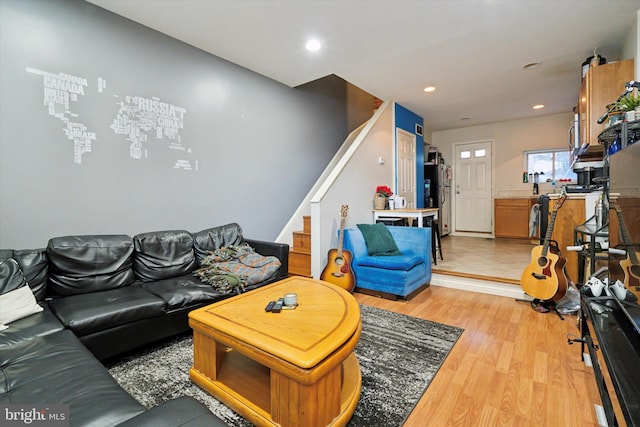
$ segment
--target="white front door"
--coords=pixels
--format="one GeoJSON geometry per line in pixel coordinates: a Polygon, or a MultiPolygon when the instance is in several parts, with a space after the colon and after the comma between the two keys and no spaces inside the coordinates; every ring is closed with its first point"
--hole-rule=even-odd
{"type": "Polygon", "coordinates": [[[492,175],[492,145],[491,141],[455,145],[455,232],[467,232],[492,233],[492,193],[491,189],[492,175]]]}
{"type": "Polygon", "coordinates": [[[406,199],[406,208],[415,208],[417,195],[416,192],[416,138],[415,134],[397,128],[396,141],[397,139],[397,194],[406,199]]]}

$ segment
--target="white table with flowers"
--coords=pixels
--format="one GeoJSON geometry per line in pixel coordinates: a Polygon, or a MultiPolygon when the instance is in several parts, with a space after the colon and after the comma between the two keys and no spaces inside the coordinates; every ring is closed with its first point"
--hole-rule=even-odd
{"type": "Polygon", "coordinates": [[[378,220],[382,220],[396,218],[400,218],[417,219],[417,223],[418,227],[422,227],[426,224],[423,219],[430,217],[434,219],[438,219],[438,208],[421,208],[419,209],[395,209],[391,210],[377,209],[373,209],[373,221],[375,224],[378,220]]]}

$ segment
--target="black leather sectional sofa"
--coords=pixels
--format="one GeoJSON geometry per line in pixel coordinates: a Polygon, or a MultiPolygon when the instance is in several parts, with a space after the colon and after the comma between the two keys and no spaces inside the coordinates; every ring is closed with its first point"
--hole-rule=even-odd
{"type": "Polygon", "coordinates": [[[245,239],[238,224],[229,224],[192,234],[186,231],[164,231],[139,234],[132,238],[125,235],[68,236],[51,238],[46,249],[24,250],[0,250],[0,301],[9,304],[3,297],[27,284],[43,310],[10,323],[8,328],[0,333],[0,404],[69,404],[71,426],[127,426],[226,425],[213,416],[204,405],[188,397],[183,397],[148,410],[123,391],[100,362],[159,340],[189,331],[187,312],[233,295],[220,293],[193,275],[206,251],[246,242],[262,255],[279,257],[281,268],[267,281],[247,287],[247,291],[286,277],[288,273],[288,245],[245,239]]]}

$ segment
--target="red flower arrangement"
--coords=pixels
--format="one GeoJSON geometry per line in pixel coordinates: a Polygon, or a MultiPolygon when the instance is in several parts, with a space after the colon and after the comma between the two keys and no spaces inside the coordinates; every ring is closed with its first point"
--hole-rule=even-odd
{"type": "Polygon", "coordinates": [[[393,195],[393,193],[389,187],[387,186],[378,186],[376,189],[376,193],[382,195],[386,197],[393,195]]]}

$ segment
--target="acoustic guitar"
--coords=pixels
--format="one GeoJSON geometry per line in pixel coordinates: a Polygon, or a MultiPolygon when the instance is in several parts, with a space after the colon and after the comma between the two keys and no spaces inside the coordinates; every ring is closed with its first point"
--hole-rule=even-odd
{"type": "Polygon", "coordinates": [[[610,204],[615,210],[617,214],[619,225],[619,227],[626,250],[627,255],[626,259],[621,260],[619,264],[624,273],[624,283],[626,287],[635,287],[640,286],[640,265],[638,255],[635,251],[631,237],[625,224],[622,211],[616,201],[611,201],[610,204]]]}
{"type": "Polygon", "coordinates": [[[348,205],[342,205],[341,210],[341,218],[338,243],[338,249],[329,249],[327,264],[321,274],[320,279],[332,283],[352,293],[355,286],[355,278],[351,267],[352,255],[350,251],[343,249],[344,231],[344,226],[348,211],[348,205]]]}
{"type": "Polygon", "coordinates": [[[557,244],[551,246],[551,238],[557,213],[564,203],[567,197],[565,193],[558,201],[552,213],[543,244],[532,249],[531,258],[531,262],[522,273],[520,282],[523,289],[528,295],[536,299],[545,301],[550,300],[557,301],[563,298],[566,293],[568,280],[564,270],[567,259],[561,256],[557,244]]]}

